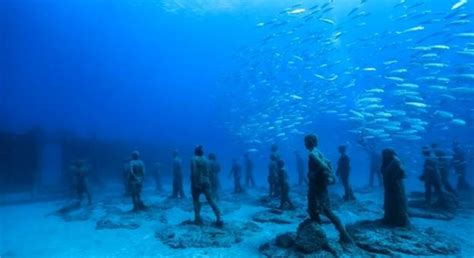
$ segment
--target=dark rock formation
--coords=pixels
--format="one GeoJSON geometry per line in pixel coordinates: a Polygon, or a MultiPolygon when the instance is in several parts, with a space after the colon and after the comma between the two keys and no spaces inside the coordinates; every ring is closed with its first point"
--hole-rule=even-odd
{"type": "Polygon", "coordinates": [[[189,248],[227,247],[229,247],[242,241],[249,234],[254,234],[261,231],[260,227],[254,223],[246,223],[242,225],[238,225],[226,224],[222,227],[218,228],[213,224],[205,222],[203,225],[196,225],[191,221],[185,221],[179,225],[173,226],[169,226],[163,229],[158,230],[155,234],[156,238],[160,240],[164,244],[174,249],[189,248]]]}
{"type": "Polygon", "coordinates": [[[260,198],[258,202],[258,205],[263,207],[272,208],[278,207],[280,204],[280,200],[277,198],[271,198],[267,196],[264,196],[260,198]]]}
{"type": "Polygon", "coordinates": [[[298,226],[296,239],[295,240],[295,245],[298,250],[304,253],[311,253],[322,250],[328,250],[329,246],[327,237],[323,230],[319,224],[308,219],[307,219],[298,226]]]}
{"type": "Polygon", "coordinates": [[[85,221],[90,219],[92,215],[92,207],[88,206],[82,207],[78,201],[74,201],[69,203],[68,203],[63,206],[59,209],[47,215],[47,216],[52,215],[54,215],[60,217],[65,221],[67,222],[76,221],[85,221]]]}
{"type": "Polygon", "coordinates": [[[136,229],[141,226],[137,223],[131,222],[125,222],[103,218],[105,219],[100,219],[96,224],[96,230],[109,229],[136,229]]]}
{"type": "Polygon", "coordinates": [[[423,209],[411,208],[408,212],[409,216],[412,217],[427,219],[434,220],[444,220],[446,221],[451,220],[455,218],[455,214],[450,212],[435,212],[423,209]]]}
{"type": "Polygon", "coordinates": [[[453,219],[456,215],[457,211],[456,207],[452,206],[451,208],[443,207],[436,204],[431,205],[427,205],[423,197],[422,199],[418,199],[410,200],[408,203],[409,208],[408,213],[411,217],[415,217],[427,219],[438,220],[449,220],[453,219]]]}
{"type": "Polygon", "coordinates": [[[442,201],[439,200],[430,205],[426,204],[424,194],[423,192],[417,192],[415,191],[410,193],[410,200],[407,205],[411,208],[418,208],[425,209],[429,210],[433,212],[448,212],[455,213],[460,206],[458,199],[454,195],[447,193],[444,196],[444,200],[442,201]]]}
{"type": "Polygon", "coordinates": [[[79,221],[86,221],[90,219],[91,219],[92,213],[92,211],[88,210],[80,210],[80,211],[64,214],[60,217],[62,217],[64,221],[68,222],[79,221]]]}
{"type": "Polygon", "coordinates": [[[296,211],[284,211],[276,209],[271,209],[263,211],[262,211],[255,214],[252,218],[252,220],[257,222],[264,223],[287,224],[291,224],[295,222],[296,221],[300,221],[305,218],[306,218],[307,214],[302,211],[294,210],[296,211]]]}
{"type": "Polygon", "coordinates": [[[412,228],[403,228],[387,227],[380,221],[363,221],[347,226],[347,229],[358,246],[363,249],[374,254],[392,255],[411,255],[416,256],[439,255],[455,255],[459,253],[460,249],[457,240],[443,236],[431,228],[426,230],[419,230],[412,228]]]}
{"type": "Polygon", "coordinates": [[[282,248],[289,248],[295,245],[295,239],[296,235],[293,233],[285,233],[276,237],[275,241],[276,245],[282,248]]]}
{"type": "Polygon", "coordinates": [[[352,244],[342,245],[336,242],[332,242],[328,240],[324,232],[319,224],[308,219],[301,223],[298,227],[297,233],[285,233],[276,237],[275,240],[264,244],[259,247],[259,252],[266,257],[338,257],[342,256],[357,257],[369,257],[373,256],[352,244]]]}

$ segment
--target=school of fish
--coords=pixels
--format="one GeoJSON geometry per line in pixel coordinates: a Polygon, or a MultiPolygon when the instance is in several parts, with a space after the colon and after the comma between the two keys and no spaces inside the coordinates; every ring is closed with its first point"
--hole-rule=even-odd
{"type": "Polygon", "coordinates": [[[242,48],[236,54],[239,70],[228,75],[221,84],[228,85],[230,80],[233,88],[228,94],[230,109],[226,125],[233,134],[243,139],[255,150],[260,146],[276,142],[284,142],[308,132],[321,118],[331,116],[340,121],[351,125],[351,131],[356,137],[389,143],[393,141],[419,142],[427,133],[474,129],[474,5],[467,0],[441,1],[398,0],[386,13],[371,12],[367,5],[369,0],[362,0],[341,16],[337,9],[336,2],[324,0],[299,3],[282,10],[275,18],[257,23],[263,38],[257,45],[242,48]]]}

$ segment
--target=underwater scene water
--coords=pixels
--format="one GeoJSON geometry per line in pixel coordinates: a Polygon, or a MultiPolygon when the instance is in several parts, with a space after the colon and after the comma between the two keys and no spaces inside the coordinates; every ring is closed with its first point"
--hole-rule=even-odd
{"type": "Polygon", "coordinates": [[[135,0],[0,0],[0,258],[9,257],[427,257],[474,257],[474,233],[474,1],[468,0],[135,0]]]}

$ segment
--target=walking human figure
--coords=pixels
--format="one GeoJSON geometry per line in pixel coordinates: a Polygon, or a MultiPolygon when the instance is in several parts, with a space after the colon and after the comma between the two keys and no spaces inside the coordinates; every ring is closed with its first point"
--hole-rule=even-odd
{"type": "Polygon", "coordinates": [[[304,140],[305,146],[309,153],[308,160],[308,198],[307,196],[308,204],[308,211],[310,219],[320,224],[322,224],[320,213],[323,213],[331,222],[335,227],[339,233],[341,242],[351,243],[353,242],[339,218],[331,209],[328,188],[329,185],[334,183],[334,177],[332,174],[332,170],[329,161],[325,159],[321,152],[317,149],[318,143],[318,139],[315,134],[306,135],[304,140]]]}
{"type": "Polygon", "coordinates": [[[194,154],[195,154],[191,161],[191,189],[195,216],[194,223],[201,226],[202,222],[201,216],[200,214],[201,206],[199,198],[202,193],[204,195],[208,203],[211,207],[216,217],[216,226],[222,226],[223,222],[222,223],[220,211],[212,195],[211,190],[210,176],[209,169],[209,165],[208,161],[204,155],[204,151],[202,146],[198,145],[195,149],[194,154]]]}

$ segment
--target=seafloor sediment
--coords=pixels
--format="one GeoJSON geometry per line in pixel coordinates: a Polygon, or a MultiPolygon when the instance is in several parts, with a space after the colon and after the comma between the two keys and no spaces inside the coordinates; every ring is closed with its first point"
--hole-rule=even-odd
{"type": "MultiPolygon", "coordinates": [[[[278,202],[264,197],[267,192],[264,188],[247,190],[245,194],[236,196],[227,191],[221,194],[219,202],[225,223],[223,228],[213,227],[213,215],[209,206],[204,205],[202,211],[205,223],[200,227],[188,222],[193,218],[192,202],[189,197],[183,200],[169,200],[166,194],[156,194],[150,189],[145,189],[143,199],[149,206],[148,210],[137,213],[131,212],[131,201],[120,194],[120,190],[107,189],[103,195],[95,195],[93,206],[72,207],[70,202],[49,202],[0,207],[1,220],[0,257],[101,257],[172,256],[176,257],[207,256],[235,257],[276,256],[320,257],[333,256],[434,256],[452,256],[471,257],[474,252],[474,219],[474,206],[472,202],[461,201],[460,208],[452,212],[443,212],[418,205],[420,195],[415,193],[410,196],[410,208],[412,227],[408,230],[386,228],[378,224],[377,219],[382,218],[382,190],[368,191],[356,189],[357,202],[344,203],[336,193],[332,193],[333,207],[355,240],[355,245],[350,246],[338,244],[338,235],[328,220],[324,219],[321,228],[316,227],[304,229],[304,234],[297,231],[298,225],[306,219],[306,189],[294,187],[291,197],[298,206],[296,210],[282,212],[276,209],[278,202]],[[306,239],[302,239],[307,232],[321,232],[326,234],[321,243],[306,239]],[[302,252],[312,248],[319,249],[312,252],[302,252]]],[[[336,186],[334,192],[342,192],[336,186]]]]}

